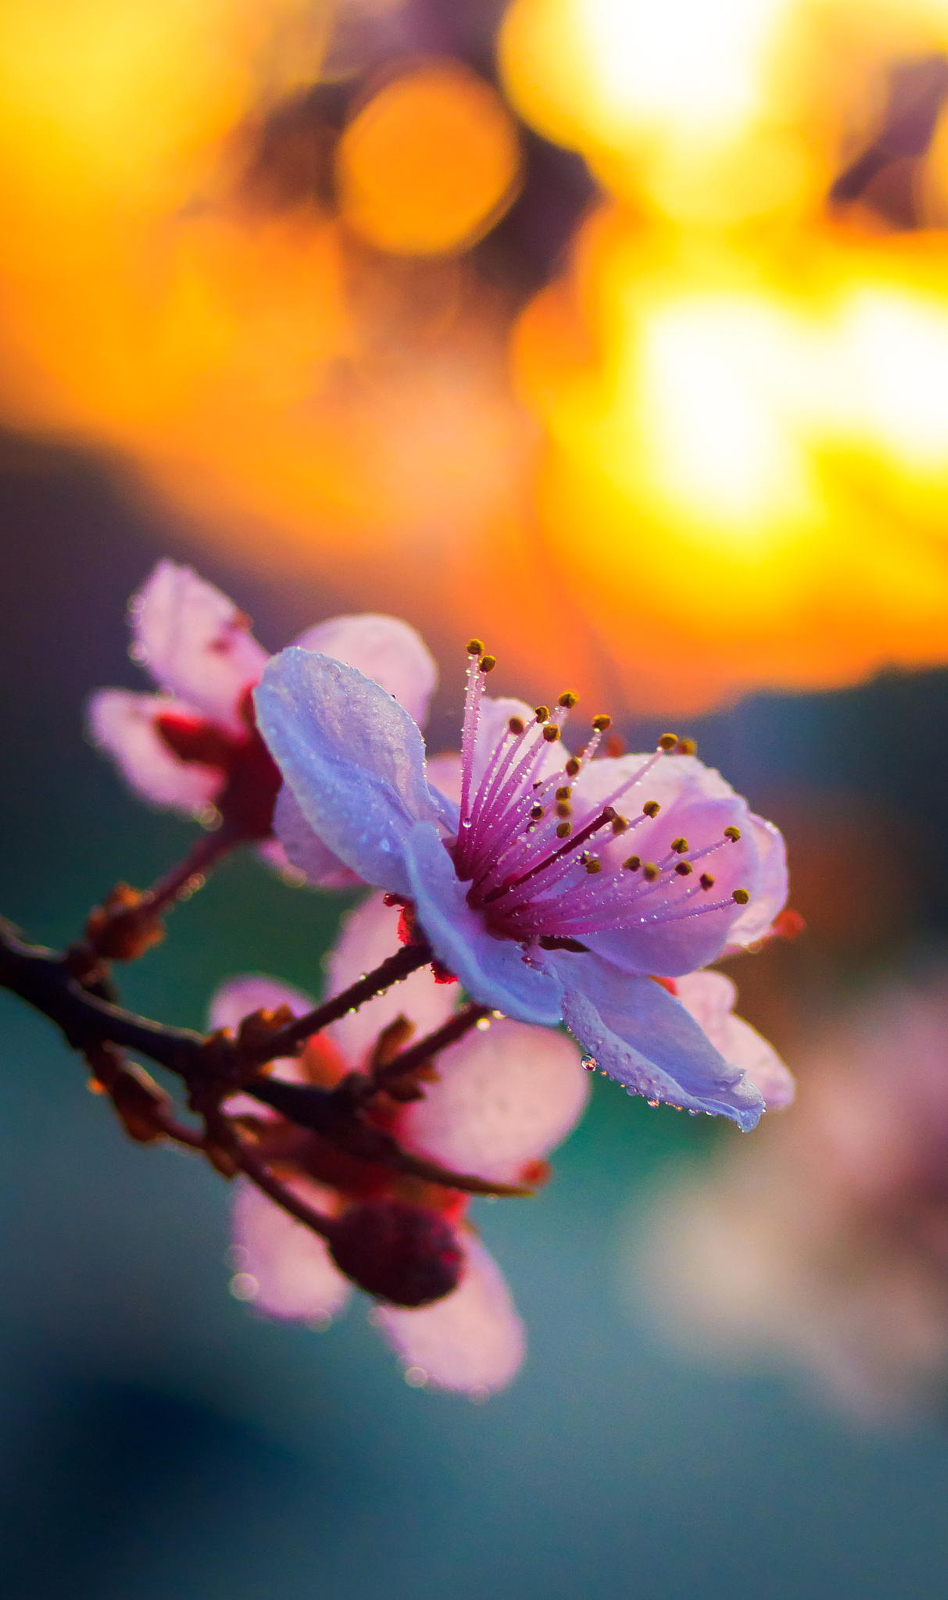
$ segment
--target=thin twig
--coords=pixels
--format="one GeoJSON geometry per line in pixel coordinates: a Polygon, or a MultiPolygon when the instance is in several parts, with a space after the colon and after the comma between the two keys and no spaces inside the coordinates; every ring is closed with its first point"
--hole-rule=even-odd
{"type": "Polygon", "coordinates": [[[397,1054],[387,1062],[375,1068],[371,1080],[372,1091],[382,1089],[424,1066],[438,1053],[459,1040],[491,1014],[491,1007],[470,1003],[462,1008],[443,1025],[397,1054]]]}

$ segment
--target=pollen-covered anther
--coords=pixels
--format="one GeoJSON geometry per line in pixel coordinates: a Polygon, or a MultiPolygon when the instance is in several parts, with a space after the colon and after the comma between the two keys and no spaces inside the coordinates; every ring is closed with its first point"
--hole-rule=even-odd
{"type": "Polygon", "coordinates": [[[683,861],[679,861],[675,866],[674,871],[681,876],[687,876],[692,874],[693,868],[689,862],[683,861]]]}
{"type": "Polygon", "coordinates": [[[637,855],[632,855],[623,862],[623,868],[633,872],[638,871],[641,866],[641,858],[637,855]]]}
{"type": "Polygon", "coordinates": [[[541,820],[545,814],[545,810],[543,806],[537,803],[532,806],[529,813],[531,818],[535,821],[541,820]]]}
{"type": "Polygon", "coordinates": [[[627,831],[630,826],[630,820],[618,814],[612,818],[611,825],[613,833],[617,835],[627,831]]]}
{"type": "Polygon", "coordinates": [[[642,813],[647,816],[654,817],[658,814],[661,808],[660,803],[654,800],[650,800],[645,803],[642,808],[642,813]]]}
{"type": "Polygon", "coordinates": [[[602,871],[602,864],[600,860],[594,856],[585,862],[585,871],[589,874],[593,875],[602,871]]]}
{"type": "Polygon", "coordinates": [[[572,794],[572,786],[559,786],[555,792],[556,801],[569,800],[572,794]]]}
{"type": "Polygon", "coordinates": [[[708,891],[714,887],[715,881],[714,876],[706,872],[701,874],[699,881],[702,890],[708,891]]]}
{"type": "Polygon", "coordinates": [[[592,719],[592,726],[595,731],[600,732],[606,731],[611,725],[612,720],[610,715],[604,714],[599,714],[592,719]]]}
{"type": "Polygon", "coordinates": [[[513,735],[521,735],[525,730],[525,724],[520,717],[512,716],[508,721],[508,731],[513,735]]]}
{"type": "Polygon", "coordinates": [[[564,839],[568,837],[572,831],[572,824],[568,821],[563,821],[556,826],[556,834],[559,838],[564,839]]]}
{"type": "Polygon", "coordinates": [[[535,715],[537,723],[543,724],[549,721],[550,713],[549,708],[544,705],[540,705],[535,708],[535,715]]]}
{"type": "Polygon", "coordinates": [[[645,864],[642,870],[644,878],[649,882],[654,882],[660,875],[660,869],[657,864],[650,862],[645,864]]]}
{"type": "Polygon", "coordinates": [[[683,837],[679,837],[671,842],[671,850],[679,854],[685,854],[689,848],[687,839],[683,837]]]}
{"type": "Polygon", "coordinates": [[[667,753],[671,752],[677,748],[679,741],[677,735],[672,733],[665,733],[657,740],[657,748],[667,753]]]}
{"type": "Polygon", "coordinates": [[[497,658],[489,654],[483,654],[480,659],[480,671],[485,674],[490,673],[495,667],[497,663],[497,658]]]}
{"type": "Polygon", "coordinates": [[[572,816],[572,806],[570,800],[558,800],[556,804],[556,814],[563,819],[572,816]]]}
{"type": "Polygon", "coordinates": [[[479,657],[483,655],[485,647],[482,641],[477,638],[472,638],[467,645],[467,652],[469,656],[479,657]]]}
{"type": "Polygon", "coordinates": [[[565,709],[572,709],[578,702],[578,696],[574,693],[570,691],[566,691],[559,696],[558,702],[559,706],[565,709]]]}
{"type": "Polygon", "coordinates": [[[697,752],[697,741],[693,738],[688,737],[678,740],[676,753],[680,755],[695,756],[697,752]]]}
{"type": "Polygon", "coordinates": [[[740,829],[733,824],[725,828],[723,837],[733,842],[738,842],[741,837],[740,829]]]}
{"type": "Polygon", "coordinates": [[[548,723],[543,729],[543,737],[546,742],[556,742],[560,737],[560,731],[558,726],[548,723]]]}
{"type": "Polygon", "coordinates": [[[574,777],[578,774],[581,768],[581,763],[577,757],[570,757],[565,764],[565,771],[567,776],[574,777]]]}
{"type": "Polygon", "coordinates": [[[732,893],[732,898],[735,903],[739,905],[745,905],[749,902],[750,896],[747,890],[739,887],[734,889],[732,893]]]}

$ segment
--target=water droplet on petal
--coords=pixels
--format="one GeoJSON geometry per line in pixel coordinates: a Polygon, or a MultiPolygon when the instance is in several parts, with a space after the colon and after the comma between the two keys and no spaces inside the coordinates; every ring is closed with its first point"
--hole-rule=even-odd
{"type": "Polygon", "coordinates": [[[582,1057],[581,1065],[587,1071],[593,1072],[597,1070],[599,1064],[596,1058],[590,1055],[586,1055],[582,1057]]]}
{"type": "Polygon", "coordinates": [[[404,1380],[410,1387],[417,1388],[422,1388],[426,1386],[428,1382],[428,1375],[427,1371],[419,1366],[413,1365],[404,1370],[404,1380]]]}

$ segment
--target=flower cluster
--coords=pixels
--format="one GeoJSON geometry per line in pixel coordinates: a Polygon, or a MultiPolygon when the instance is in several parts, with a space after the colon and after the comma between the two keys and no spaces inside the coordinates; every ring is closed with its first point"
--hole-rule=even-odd
{"type": "MultiPolygon", "coordinates": [[[[406,1364],[410,1380],[479,1395],[506,1384],[522,1361],[524,1331],[501,1274],[466,1218],[469,1192],[530,1190],[546,1179],[546,1158],[580,1117],[595,1067],[652,1101],[722,1115],[749,1130],[765,1108],[792,1098],[791,1077],[769,1045],[733,1012],[735,986],[708,964],[765,938],[785,904],[787,881],[782,837],[674,734],[642,756],[617,753],[606,716],[595,716],[575,747],[566,743],[577,696],[564,692],[551,708],[486,694],[494,658],[472,640],[459,753],[427,759],[421,731],[437,675],[430,653],[407,624],[377,616],[335,618],[269,660],[235,605],[189,570],[163,561],[131,604],[132,653],[155,678],[158,694],[102,690],[90,702],[90,728],[139,794],[158,804],[218,816],[225,849],[248,843],[320,888],[361,884],[374,891],[349,917],[329,962],[328,996],[322,1007],[273,978],[242,976],[222,986],[211,1005],[211,1040],[238,1052],[226,1075],[191,1099],[206,1121],[205,1153],[236,1178],[234,1293],[267,1314],[323,1325],[340,1310],[354,1281],[376,1297],[375,1322],[406,1364]]],[[[140,902],[150,915],[180,896],[181,870],[140,902]]]]}

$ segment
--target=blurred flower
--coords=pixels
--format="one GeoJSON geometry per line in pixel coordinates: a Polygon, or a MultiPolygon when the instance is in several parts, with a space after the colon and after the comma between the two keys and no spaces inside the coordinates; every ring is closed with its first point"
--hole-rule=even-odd
{"type": "Polygon", "coordinates": [[[866,1417],[893,1417],[943,1404],[948,1376],[948,977],[941,971],[911,985],[890,984],[840,1014],[813,1047],[798,1054],[800,1093],[795,1112],[770,1124],[752,1148],[726,1149],[709,1175],[679,1182],[657,1198],[643,1220],[636,1219],[631,1293],[638,1305],[644,1296],[663,1333],[695,1353],[735,1364],[793,1365],[837,1405],[866,1417]]]}
{"type": "MultiPolygon", "coordinates": [[[[566,1136],[583,1112],[590,1082],[565,1036],[505,1019],[473,1032],[438,1055],[436,1077],[424,1083],[424,1098],[388,1104],[383,1123],[406,1148],[448,1166],[497,1182],[535,1181],[545,1156],[566,1136]]],[[[283,1159],[284,1182],[325,1213],[340,1216],[369,1201],[407,1201],[442,1217],[455,1231],[465,1259],[459,1286],[445,1298],[417,1310],[380,1303],[370,1315],[416,1381],[476,1395],[503,1387],[513,1378],[524,1356],[524,1331],[498,1267],[463,1219],[467,1197],[459,1192],[395,1175],[390,1169],[338,1154],[316,1135],[297,1133],[283,1159]]],[[[331,1258],[325,1242],[243,1180],[238,1180],[234,1219],[236,1292],[267,1314],[323,1325],[343,1307],[351,1287],[331,1258]]],[[[332,1086],[347,1072],[368,1069],[383,1029],[405,1017],[423,1037],[450,1017],[456,991],[433,982],[427,972],[416,972],[394,989],[374,999],[311,1039],[300,1058],[275,1063],[275,1077],[332,1086]]],[[[376,895],[350,915],[328,964],[328,993],[337,993],[389,955],[395,943],[398,914],[376,895]]],[[[273,979],[245,977],[226,983],[211,1003],[211,1026],[234,1027],[250,1011],[287,1005],[298,1015],[311,1008],[310,999],[273,979]]],[[[276,1114],[241,1095],[227,1102],[227,1111],[256,1118],[265,1139],[281,1126],[276,1114]]]]}
{"type": "MultiPolygon", "coordinates": [[[[129,605],[133,641],[129,652],[148,672],[162,692],[148,695],[117,689],[101,689],[91,697],[87,713],[91,738],[113,757],[131,787],[147,801],[195,816],[215,810],[236,839],[259,842],[268,857],[281,866],[286,860],[272,838],[273,807],[282,780],[255,726],[252,693],[269,657],[250,632],[251,622],[227,597],[188,568],[162,560],[129,605]]],[[[396,619],[378,616],[338,617],[307,630],[298,642],[358,665],[423,721],[437,677],[435,663],[415,631],[396,619]]],[[[326,857],[321,876],[323,883],[354,882],[341,864],[326,857]]]]}
{"type": "Polygon", "coordinates": [[[606,1073],[652,1100],[724,1115],[751,1129],[765,1107],[762,1093],[733,1060],[719,1053],[685,1007],[654,977],[673,978],[764,937],[784,904],[788,884],[783,842],[777,829],[754,815],[719,774],[703,766],[674,735],[664,735],[653,755],[594,758],[610,719],[598,716],[580,756],[569,756],[560,735],[577,696],[564,693],[554,710],[485,697],[484,684],[494,661],[475,640],[469,648],[458,804],[429,782],[421,733],[406,711],[359,672],[321,655],[291,648],[272,661],[255,695],[260,728],[284,776],[294,822],[284,837],[279,805],[275,825],[297,867],[312,872],[297,824],[301,814],[319,841],[361,878],[401,899],[438,958],[478,1002],[533,1024],[566,1022],[606,1073]],[[636,814],[627,818],[616,808],[630,802],[636,814]]]}

